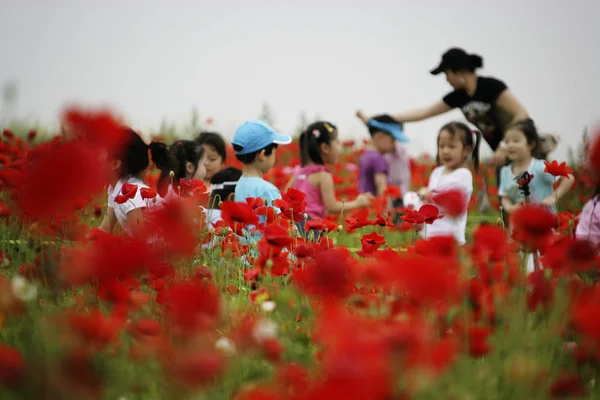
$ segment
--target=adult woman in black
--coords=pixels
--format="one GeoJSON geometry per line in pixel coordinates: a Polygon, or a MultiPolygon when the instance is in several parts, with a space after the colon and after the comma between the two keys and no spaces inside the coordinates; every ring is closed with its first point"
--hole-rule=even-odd
{"type": "MultiPolygon", "coordinates": [[[[461,48],[452,48],[443,55],[439,66],[429,72],[434,75],[444,72],[447,80],[454,90],[439,100],[427,107],[407,111],[390,115],[400,123],[419,121],[447,112],[457,107],[461,109],[467,120],[477,127],[486,141],[494,152],[492,160],[498,166],[504,165],[506,161],[506,152],[501,144],[505,128],[512,123],[529,118],[528,112],[503,82],[495,78],[478,76],[475,71],[483,66],[483,60],[479,55],[469,54],[461,48]]],[[[363,112],[357,111],[358,117],[364,118],[363,112]]]]}

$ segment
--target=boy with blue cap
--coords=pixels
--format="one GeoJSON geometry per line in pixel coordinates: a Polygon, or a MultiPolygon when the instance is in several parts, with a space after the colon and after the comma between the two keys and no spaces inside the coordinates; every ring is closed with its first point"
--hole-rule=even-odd
{"type": "MultiPolygon", "coordinates": [[[[403,131],[402,125],[398,123],[389,115],[381,115],[368,119],[361,113],[356,114],[368,127],[374,149],[367,150],[363,155],[360,162],[359,185],[359,192],[364,193],[369,192],[376,196],[382,196],[387,189],[388,184],[399,187],[402,193],[408,191],[410,184],[410,169],[409,158],[401,143],[409,141],[403,131]]],[[[402,203],[401,199],[392,199],[391,204],[394,208],[401,207],[402,203]]]]}
{"type": "Polygon", "coordinates": [[[264,180],[263,176],[275,164],[275,151],[278,146],[292,143],[291,136],[275,132],[270,126],[260,120],[252,120],[244,123],[237,128],[232,143],[237,158],[242,164],[242,175],[236,186],[234,198],[235,202],[245,202],[247,198],[254,198],[259,197],[267,200],[271,207],[274,200],[281,198],[281,193],[274,185],[264,180]]]}

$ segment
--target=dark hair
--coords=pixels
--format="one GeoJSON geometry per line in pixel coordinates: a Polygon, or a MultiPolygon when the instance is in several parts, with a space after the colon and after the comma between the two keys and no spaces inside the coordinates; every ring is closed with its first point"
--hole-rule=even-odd
{"type": "MultiPolygon", "coordinates": [[[[472,161],[475,172],[479,172],[479,148],[481,140],[481,135],[479,131],[472,131],[466,124],[459,122],[451,122],[443,125],[439,132],[437,142],[439,147],[439,141],[442,131],[448,131],[452,138],[459,132],[461,136],[461,141],[464,147],[472,147],[472,161]],[[474,142],[473,138],[474,134],[476,138],[474,142]]],[[[440,164],[439,152],[436,156],[436,161],[439,166],[440,164]]]]}
{"type": "Polygon", "coordinates": [[[220,210],[219,201],[227,201],[230,194],[235,192],[236,183],[237,183],[242,175],[242,171],[233,167],[228,167],[214,174],[210,181],[211,185],[223,185],[212,189],[211,196],[210,206],[220,210]]]}
{"type": "Polygon", "coordinates": [[[468,71],[473,72],[477,69],[482,68],[483,66],[483,58],[480,56],[476,54],[469,54],[468,59],[469,63],[469,67],[467,69],[468,71]]]}
{"type": "Polygon", "coordinates": [[[213,147],[222,159],[224,164],[226,161],[226,155],[227,157],[226,148],[226,144],[223,138],[219,133],[213,132],[201,132],[194,141],[200,145],[205,145],[213,147]]]}
{"type": "Polygon", "coordinates": [[[543,157],[541,150],[540,142],[538,132],[534,122],[532,119],[528,118],[529,119],[521,120],[509,125],[506,129],[505,132],[513,128],[520,130],[526,138],[528,145],[533,145],[533,148],[531,152],[534,158],[542,159],[543,157]]]}
{"type": "Polygon", "coordinates": [[[179,180],[186,177],[187,172],[186,165],[189,162],[196,166],[204,155],[204,148],[199,144],[193,141],[187,140],[180,140],[175,142],[167,149],[167,146],[161,143],[160,151],[157,152],[158,157],[153,154],[153,160],[156,166],[161,172],[158,183],[158,191],[163,197],[166,193],[170,180],[170,173],[172,170],[174,174],[173,181],[174,186],[178,185],[179,180]]]}
{"type": "MultiPolygon", "coordinates": [[[[236,158],[243,164],[251,164],[255,161],[256,157],[260,152],[264,150],[266,156],[270,156],[273,152],[279,145],[272,143],[262,149],[256,151],[251,153],[241,155],[236,153],[236,158]]],[[[242,150],[244,147],[234,144],[233,143],[233,147],[236,152],[242,150]]]]}
{"type": "Polygon", "coordinates": [[[159,142],[153,142],[148,146],[139,135],[132,129],[128,127],[124,127],[123,132],[124,137],[123,146],[117,154],[113,154],[113,157],[121,161],[121,167],[119,173],[120,178],[128,176],[138,177],[142,172],[148,168],[150,162],[149,157],[149,149],[153,159],[161,157],[162,149],[165,145],[159,142]]]}
{"type": "Polygon", "coordinates": [[[318,121],[309,125],[302,133],[299,139],[300,156],[302,166],[305,166],[311,162],[320,165],[324,165],[320,150],[320,144],[328,144],[337,139],[337,127],[329,122],[323,121],[318,121]]]}
{"type": "MultiPolygon", "coordinates": [[[[372,118],[374,120],[378,122],[387,123],[393,123],[397,124],[399,123],[390,116],[391,115],[384,114],[383,115],[379,115],[372,118]]],[[[388,132],[382,131],[376,128],[369,126],[368,127],[369,133],[372,137],[376,132],[381,132],[391,136],[388,132]]]]}

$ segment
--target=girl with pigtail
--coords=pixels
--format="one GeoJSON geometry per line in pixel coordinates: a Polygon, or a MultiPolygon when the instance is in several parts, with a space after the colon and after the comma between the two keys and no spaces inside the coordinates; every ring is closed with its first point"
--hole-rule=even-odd
{"type": "Polygon", "coordinates": [[[305,210],[310,218],[326,219],[327,214],[338,214],[344,211],[349,211],[369,206],[373,198],[372,194],[360,194],[355,200],[344,203],[336,200],[333,177],[325,165],[336,163],[340,152],[339,138],[337,128],[329,122],[319,121],[308,126],[300,136],[300,155],[302,167],[298,173],[288,185],[307,194],[305,200],[307,204],[305,210]]]}

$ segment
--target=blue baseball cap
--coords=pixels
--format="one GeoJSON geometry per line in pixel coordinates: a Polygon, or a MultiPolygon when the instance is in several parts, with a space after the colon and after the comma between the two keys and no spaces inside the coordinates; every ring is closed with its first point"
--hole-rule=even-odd
{"type": "Polygon", "coordinates": [[[236,154],[243,155],[255,152],[265,148],[271,144],[285,145],[291,143],[292,139],[290,135],[283,134],[275,132],[271,127],[262,121],[258,120],[251,120],[244,123],[237,128],[232,143],[233,144],[241,147],[240,151],[236,151],[236,154]]]}
{"type": "Polygon", "coordinates": [[[389,122],[382,122],[371,119],[367,122],[367,126],[389,134],[396,140],[403,142],[408,142],[409,140],[404,133],[403,129],[401,124],[389,122]]]}

